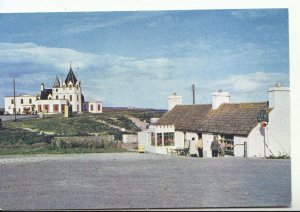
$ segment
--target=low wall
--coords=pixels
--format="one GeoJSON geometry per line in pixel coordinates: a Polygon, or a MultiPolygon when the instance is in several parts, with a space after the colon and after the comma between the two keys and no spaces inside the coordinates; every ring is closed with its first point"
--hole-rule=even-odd
{"type": "Polygon", "coordinates": [[[112,135],[102,135],[100,136],[87,136],[67,137],[55,137],[51,140],[52,146],[55,146],[65,148],[85,147],[88,148],[100,148],[113,147],[117,147],[118,143],[114,141],[114,136],[112,135]]]}
{"type": "Polygon", "coordinates": [[[123,133],[122,138],[123,143],[137,143],[138,141],[138,137],[137,135],[129,134],[124,134],[123,133]]]}

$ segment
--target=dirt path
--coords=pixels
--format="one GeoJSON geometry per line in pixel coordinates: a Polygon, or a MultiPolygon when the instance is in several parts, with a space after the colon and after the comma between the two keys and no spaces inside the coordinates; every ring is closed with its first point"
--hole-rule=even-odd
{"type": "Polygon", "coordinates": [[[146,126],[147,128],[147,123],[146,123],[142,121],[137,118],[133,117],[128,118],[133,122],[134,122],[134,123],[138,128],[142,130],[142,131],[147,129],[146,126]]]}

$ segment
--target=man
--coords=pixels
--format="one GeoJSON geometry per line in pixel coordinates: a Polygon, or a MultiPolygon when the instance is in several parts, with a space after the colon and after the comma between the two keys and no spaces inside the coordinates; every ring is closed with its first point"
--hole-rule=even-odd
{"type": "Polygon", "coordinates": [[[214,135],[213,140],[211,144],[212,157],[218,157],[219,145],[218,139],[217,135],[214,135]]]}
{"type": "Polygon", "coordinates": [[[202,135],[200,134],[198,134],[198,140],[196,144],[196,149],[198,150],[198,154],[201,159],[203,156],[203,146],[202,135]]]}

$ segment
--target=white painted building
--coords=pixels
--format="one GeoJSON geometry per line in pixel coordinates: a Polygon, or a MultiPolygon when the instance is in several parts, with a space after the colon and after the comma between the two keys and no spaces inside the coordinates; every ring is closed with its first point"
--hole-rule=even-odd
{"type": "MultiPolygon", "coordinates": [[[[23,114],[32,113],[46,113],[51,114],[64,113],[65,106],[70,106],[73,113],[82,113],[84,110],[84,98],[82,91],[81,82],[77,80],[75,75],[73,72],[71,65],[67,76],[65,80],[63,81],[57,77],[54,81],[52,88],[49,89],[45,88],[44,83],[41,84],[39,94],[35,95],[28,95],[16,96],[16,109],[17,113],[23,114]]],[[[102,113],[102,107],[103,103],[100,101],[96,101],[88,103],[90,102],[85,103],[86,106],[88,104],[87,111],[94,113],[102,113]],[[91,112],[90,108],[94,109],[91,112]]],[[[14,114],[13,110],[14,108],[14,97],[10,96],[5,98],[5,114],[14,114]]]]}
{"type": "Polygon", "coordinates": [[[19,114],[30,114],[34,113],[37,96],[33,95],[19,95],[15,97],[15,105],[14,102],[14,98],[13,96],[9,96],[5,97],[4,102],[5,100],[5,113],[8,114],[14,114],[14,107],[16,107],[16,113],[19,114]]]}
{"type": "Polygon", "coordinates": [[[88,111],[91,113],[102,113],[103,111],[103,103],[100,101],[92,101],[88,103],[88,111]]]}
{"type": "Polygon", "coordinates": [[[165,114],[154,124],[150,124],[149,128],[145,131],[140,132],[138,136],[138,143],[144,145],[146,152],[150,152],[166,154],[177,148],[183,148],[185,140],[190,141],[190,145],[189,154],[197,154],[195,144],[199,136],[202,135],[203,145],[203,153],[204,157],[212,157],[210,146],[214,135],[217,135],[219,139],[223,139],[226,144],[225,155],[230,155],[243,157],[246,151],[247,157],[261,157],[273,155],[276,156],[283,154],[290,155],[290,120],[289,97],[289,88],[278,86],[269,90],[269,101],[256,103],[230,103],[230,97],[228,92],[219,91],[212,94],[212,104],[202,105],[184,105],[178,104],[165,114]],[[261,111],[266,111],[269,116],[269,122],[266,128],[262,128],[261,123],[256,119],[261,111]],[[191,138],[195,138],[194,142],[191,138]]]}

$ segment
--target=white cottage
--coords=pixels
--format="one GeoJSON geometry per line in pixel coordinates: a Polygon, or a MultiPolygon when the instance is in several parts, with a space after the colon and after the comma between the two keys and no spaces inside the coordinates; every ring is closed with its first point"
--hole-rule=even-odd
{"type": "Polygon", "coordinates": [[[184,105],[178,104],[162,116],[156,123],[150,124],[149,129],[139,133],[138,143],[144,145],[145,152],[152,152],[166,154],[173,149],[179,148],[183,148],[185,140],[191,141],[189,150],[190,154],[196,154],[195,142],[202,135],[204,157],[212,157],[210,146],[214,135],[217,135],[219,139],[221,138],[225,141],[226,147],[225,151],[226,155],[238,156],[242,156],[246,153],[248,157],[264,157],[264,156],[284,154],[290,155],[290,132],[289,93],[289,88],[277,86],[269,90],[269,101],[265,102],[251,103],[230,103],[230,97],[228,92],[219,91],[212,94],[212,104],[196,105],[184,105]],[[269,121],[266,127],[263,128],[257,118],[261,111],[265,111],[269,116],[269,121]],[[192,137],[196,140],[192,142],[192,137]]]}

